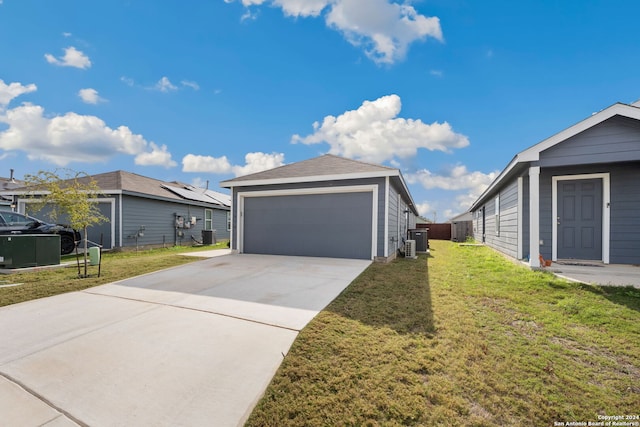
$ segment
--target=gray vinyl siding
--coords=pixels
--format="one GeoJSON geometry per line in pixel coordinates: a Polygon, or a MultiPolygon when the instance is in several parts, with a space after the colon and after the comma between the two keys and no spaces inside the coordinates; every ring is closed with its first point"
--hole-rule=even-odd
{"type": "MultiPolygon", "coordinates": [[[[136,247],[136,235],[142,226],[144,226],[143,236],[139,236],[137,240],[137,247],[158,246],[191,245],[195,241],[191,238],[201,242],[204,223],[204,213],[205,207],[196,205],[171,202],[123,195],[122,216],[123,220],[122,229],[123,247],[136,247]],[[192,217],[196,217],[196,224],[187,229],[181,229],[183,236],[179,236],[175,227],[175,221],[176,215],[182,216],[186,221],[192,217]]],[[[219,210],[214,208],[214,222],[218,216],[215,212],[219,210]]],[[[216,238],[225,238],[217,232],[216,238]]],[[[221,229],[226,231],[226,215],[225,224],[221,229]]]]}
{"type": "Polygon", "coordinates": [[[485,236],[485,243],[493,248],[514,258],[518,257],[518,184],[517,177],[506,186],[496,193],[482,206],[480,206],[478,210],[473,212],[473,224],[474,240],[482,242],[482,209],[484,206],[485,212],[485,223],[486,227],[485,236]],[[499,207],[499,232],[496,234],[496,198],[499,194],[499,207]]]}
{"type": "Polygon", "coordinates": [[[517,245],[518,239],[517,235],[518,229],[518,201],[517,180],[513,180],[508,185],[495,195],[485,204],[486,212],[486,221],[487,229],[485,237],[486,244],[512,257],[517,257],[518,248],[517,245]],[[495,200],[499,193],[499,232],[496,234],[496,221],[495,200]]]}
{"type": "Polygon", "coordinates": [[[610,263],[640,264],[640,184],[640,162],[626,164],[622,164],[612,169],[611,178],[611,213],[610,244],[610,263]]]}
{"type": "Polygon", "coordinates": [[[389,255],[393,255],[396,250],[403,247],[403,238],[407,239],[407,230],[416,228],[416,217],[409,207],[408,202],[400,197],[401,192],[393,185],[391,185],[389,195],[390,206],[389,211],[390,218],[394,219],[389,221],[389,236],[390,240],[389,245],[389,255]],[[410,211],[407,218],[406,211],[410,211]]]}
{"type": "Polygon", "coordinates": [[[217,209],[213,209],[213,228],[215,232],[216,239],[221,240],[229,240],[230,232],[227,228],[227,214],[229,211],[217,209]]]}
{"type": "Polygon", "coordinates": [[[378,218],[377,231],[376,256],[380,257],[384,256],[384,241],[385,237],[384,228],[385,206],[386,195],[385,192],[385,178],[362,178],[364,179],[327,181],[293,183],[253,186],[233,187],[232,200],[233,210],[234,214],[232,219],[233,225],[232,249],[238,250],[238,219],[237,215],[238,209],[237,202],[238,204],[238,193],[254,191],[289,190],[311,188],[350,186],[365,185],[378,185],[378,218]]]}
{"type": "Polygon", "coordinates": [[[388,221],[389,231],[388,235],[389,239],[388,245],[389,251],[389,255],[393,255],[401,246],[401,242],[400,221],[399,215],[400,210],[398,202],[398,193],[394,186],[390,184],[388,197],[389,203],[389,210],[388,208],[389,217],[388,221]]]}
{"type": "Polygon", "coordinates": [[[570,165],[597,164],[619,162],[625,162],[631,160],[640,160],[640,125],[637,120],[615,116],[570,138],[540,153],[540,166],[546,167],[570,165]]]}

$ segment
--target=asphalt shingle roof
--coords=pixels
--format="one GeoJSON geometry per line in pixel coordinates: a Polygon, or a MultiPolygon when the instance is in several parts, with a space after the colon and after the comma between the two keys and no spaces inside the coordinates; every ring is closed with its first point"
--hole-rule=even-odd
{"type": "Polygon", "coordinates": [[[226,184],[243,181],[266,180],[272,180],[291,178],[299,178],[313,176],[336,175],[363,173],[389,172],[398,170],[393,168],[345,158],[329,154],[322,156],[286,165],[272,169],[239,177],[221,183],[226,184]]]}
{"type": "MultiPolygon", "coordinates": [[[[207,192],[203,189],[200,189],[177,182],[167,182],[129,172],[120,170],[93,175],[91,176],[101,190],[107,193],[111,191],[120,191],[139,194],[142,196],[154,196],[163,198],[183,201],[186,200],[201,201],[202,194],[207,192]],[[184,195],[194,191],[194,198],[189,198],[183,197],[166,187],[171,187],[184,189],[184,195]]],[[[211,198],[210,203],[230,206],[230,203],[218,203],[222,198],[211,198]]],[[[79,182],[88,182],[89,177],[83,177],[78,179],[79,182]]]]}

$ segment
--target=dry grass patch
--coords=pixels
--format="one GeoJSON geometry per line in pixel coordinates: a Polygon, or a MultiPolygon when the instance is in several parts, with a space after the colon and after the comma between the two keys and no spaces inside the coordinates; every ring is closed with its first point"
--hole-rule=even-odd
{"type": "Polygon", "coordinates": [[[596,421],[597,414],[622,414],[638,412],[640,389],[640,291],[629,288],[601,288],[569,283],[513,264],[485,247],[463,247],[447,242],[434,241],[431,257],[372,265],[302,331],[246,425],[252,426],[381,425],[553,425],[553,421],[596,421]]]}

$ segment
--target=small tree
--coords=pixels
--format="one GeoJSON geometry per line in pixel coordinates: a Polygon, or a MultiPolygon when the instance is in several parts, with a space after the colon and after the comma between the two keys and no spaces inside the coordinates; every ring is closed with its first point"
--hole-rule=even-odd
{"type": "Polygon", "coordinates": [[[72,228],[83,231],[84,253],[84,277],[87,277],[87,261],[88,246],[87,231],[89,226],[100,224],[109,220],[99,212],[96,200],[101,191],[94,179],[84,172],[78,172],[68,169],[58,169],[53,172],[47,171],[40,171],[35,175],[25,175],[24,180],[27,186],[29,195],[33,201],[30,205],[36,213],[46,206],[51,207],[48,215],[52,221],[57,222],[58,217],[66,215],[72,228]]]}

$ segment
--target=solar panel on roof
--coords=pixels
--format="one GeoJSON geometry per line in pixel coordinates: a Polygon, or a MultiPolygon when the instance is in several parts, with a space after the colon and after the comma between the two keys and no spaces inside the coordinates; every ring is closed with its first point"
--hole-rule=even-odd
{"type": "Polygon", "coordinates": [[[168,190],[173,192],[181,197],[188,200],[196,201],[208,203],[218,203],[209,197],[203,194],[198,193],[187,189],[165,185],[161,185],[168,190]]]}
{"type": "Polygon", "coordinates": [[[210,197],[222,204],[228,206],[232,205],[231,204],[231,196],[223,193],[218,192],[211,190],[205,190],[205,194],[210,197]]]}

